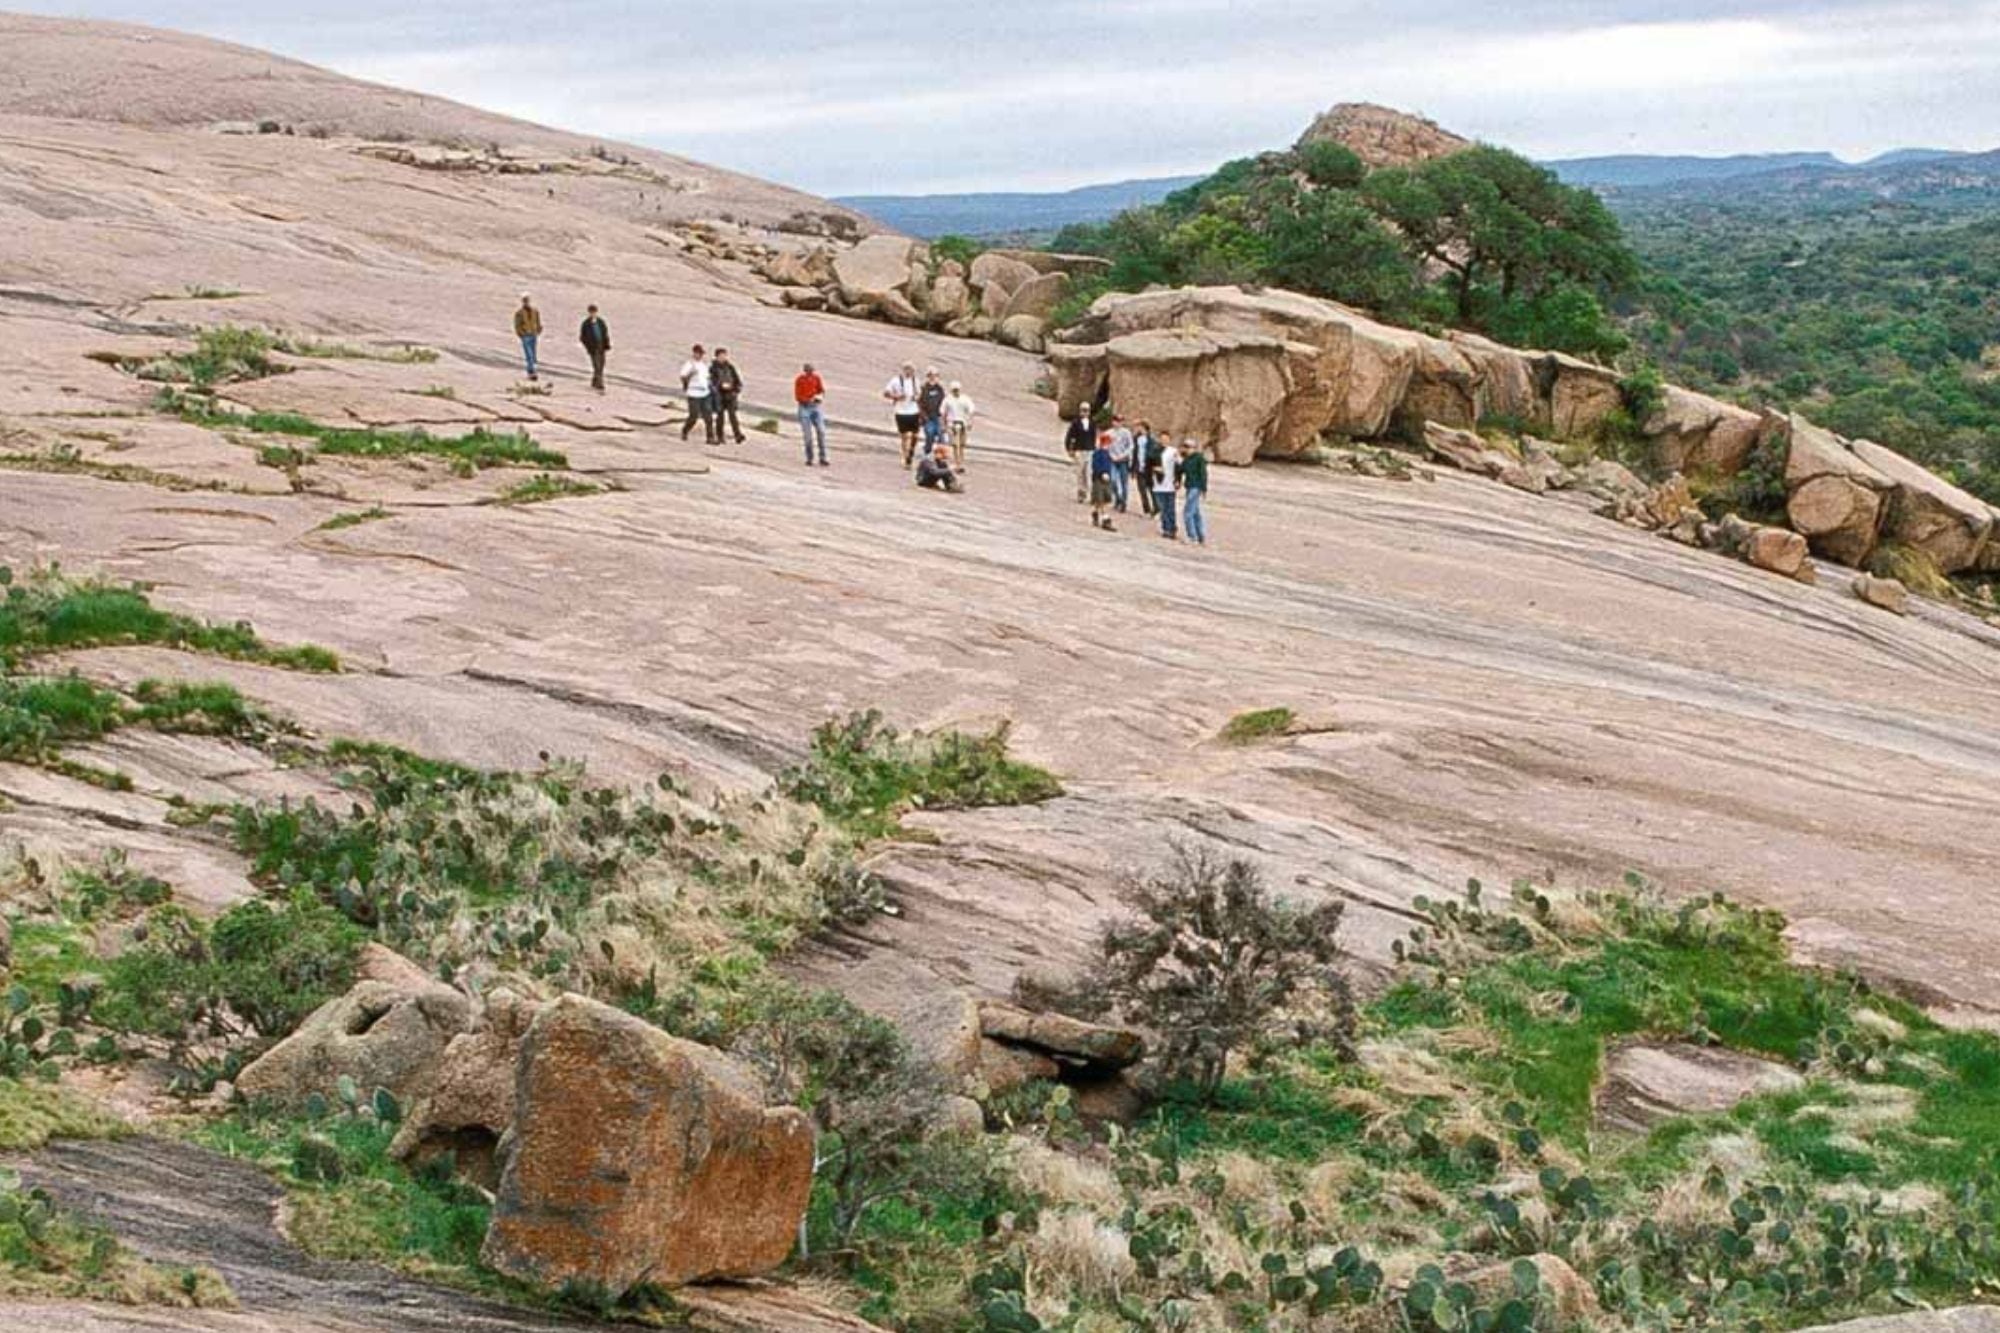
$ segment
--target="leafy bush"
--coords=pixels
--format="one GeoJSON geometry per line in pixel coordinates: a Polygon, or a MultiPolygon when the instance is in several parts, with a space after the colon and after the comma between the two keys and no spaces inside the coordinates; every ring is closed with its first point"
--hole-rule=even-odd
{"type": "Polygon", "coordinates": [[[1046,771],[1008,756],[1008,724],[978,737],[955,731],[903,734],[886,724],[877,709],[822,724],[814,731],[807,761],[781,775],[779,787],[791,798],[817,806],[836,822],[862,840],[893,836],[900,829],[900,816],[911,809],[953,809],[1037,803],[1061,795],[1061,784],[1046,771]]]}
{"type": "Polygon", "coordinates": [[[1291,708],[1278,707],[1245,712],[1232,717],[1222,730],[1221,739],[1230,744],[1246,744],[1286,733],[1295,721],[1295,716],[1291,708]]]}

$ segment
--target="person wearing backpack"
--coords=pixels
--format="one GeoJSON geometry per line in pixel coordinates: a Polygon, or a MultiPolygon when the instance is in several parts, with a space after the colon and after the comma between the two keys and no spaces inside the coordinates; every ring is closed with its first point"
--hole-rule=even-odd
{"type": "Polygon", "coordinates": [[[1206,534],[1204,503],[1208,487],[1209,463],[1205,448],[1201,443],[1191,441],[1181,465],[1183,500],[1182,525],[1188,538],[1196,544],[1205,546],[1206,534]]]}
{"type": "Polygon", "coordinates": [[[710,368],[711,391],[716,435],[720,439],[727,424],[736,444],[745,444],[745,437],[738,419],[738,404],[743,385],[742,377],[734,363],[730,361],[727,348],[717,347],[710,368]]]}

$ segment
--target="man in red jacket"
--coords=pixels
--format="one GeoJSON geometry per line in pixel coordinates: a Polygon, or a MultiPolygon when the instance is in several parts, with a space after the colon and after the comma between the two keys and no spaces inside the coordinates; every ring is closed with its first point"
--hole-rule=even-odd
{"type": "Polygon", "coordinates": [[[798,419],[804,442],[806,466],[811,466],[814,461],[814,442],[816,434],[818,443],[818,464],[827,466],[825,421],[823,412],[824,384],[811,362],[806,363],[801,374],[795,378],[795,395],[798,419]]]}

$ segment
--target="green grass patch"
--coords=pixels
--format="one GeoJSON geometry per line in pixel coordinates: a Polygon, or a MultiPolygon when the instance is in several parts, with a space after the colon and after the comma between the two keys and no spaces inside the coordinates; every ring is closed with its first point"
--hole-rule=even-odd
{"type": "Polygon", "coordinates": [[[97,1139],[122,1137],[131,1131],[123,1122],[69,1092],[45,1082],[0,1076],[0,1151],[21,1152],[40,1148],[52,1139],[97,1139]]]}
{"type": "Polygon", "coordinates": [[[211,429],[290,437],[312,441],[309,453],[289,446],[264,446],[259,459],[270,466],[297,467],[319,456],[383,459],[426,456],[444,459],[466,473],[493,467],[568,468],[566,455],[540,446],[527,433],[498,433],[480,427],[459,436],[434,435],[420,428],[400,431],[369,427],[330,426],[295,413],[275,412],[242,413],[218,407],[213,400],[167,390],[157,404],[187,422],[211,429]]]}
{"type": "Polygon", "coordinates": [[[380,505],[376,505],[364,510],[345,512],[334,516],[317,526],[316,531],[336,531],[386,519],[392,517],[391,512],[380,505]]]}
{"type": "Polygon", "coordinates": [[[568,477],[560,477],[547,473],[539,473],[533,477],[512,485],[486,502],[494,505],[515,506],[535,504],[567,498],[599,494],[610,488],[568,477]]]}
{"type": "Polygon", "coordinates": [[[311,646],[275,647],[262,641],[247,622],[220,625],[153,607],[142,585],[70,578],[51,565],[17,580],[11,570],[0,566],[0,582],[7,590],[0,602],[0,658],[10,669],[37,654],[97,647],[145,644],[163,646],[312,672],[337,672],[339,659],[328,650],[311,646]]]}
{"type": "Polygon", "coordinates": [[[916,808],[941,810],[1039,803],[1063,794],[1059,781],[1047,771],[1009,756],[1007,724],[977,736],[955,731],[901,733],[886,724],[878,710],[869,710],[816,728],[807,761],[781,775],[780,788],[794,799],[818,806],[830,819],[863,841],[891,837],[901,832],[901,816],[916,808]]]}
{"type": "Polygon", "coordinates": [[[1276,707],[1240,713],[1231,718],[1220,733],[1220,739],[1229,744],[1247,744],[1284,735],[1296,720],[1292,709],[1284,707],[1276,707]]]}
{"type": "Polygon", "coordinates": [[[136,706],[126,713],[127,721],[166,732],[227,736],[247,740],[259,739],[275,729],[271,717],[248,702],[235,687],[225,683],[164,682],[148,678],[139,682],[132,691],[136,706]]]}
{"type": "Polygon", "coordinates": [[[439,360],[439,353],[428,347],[406,344],[388,348],[364,347],[343,343],[276,335],[271,338],[271,349],[302,359],[360,360],[400,364],[431,364],[439,360]]]}

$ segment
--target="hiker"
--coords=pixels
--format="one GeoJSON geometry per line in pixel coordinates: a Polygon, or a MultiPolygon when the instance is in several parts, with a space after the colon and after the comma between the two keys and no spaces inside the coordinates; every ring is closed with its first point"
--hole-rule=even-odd
{"type": "Polygon", "coordinates": [[[1151,516],[1156,513],[1152,487],[1158,472],[1159,452],[1159,441],[1149,422],[1141,420],[1135,434],[1133,463],[1136,488],[1140,498],[1143,514],[1151,516]]]}
{"type": "Polygon", "coordinates": [[[592,368],[592,388],[601,393],[605,388],[604,377],[606,360],[611,344],[608,326],[599,313],[597,305],[592,304],[587,307],[587,315],[580,328],[580,341],[586,352],[592,368]]]}
{"type": "Polygon", "coordinates": [[[523,294],[520,308],[515,312],[513,324],[515,332],[520,341],[525,363],[527,378],[532,381],[538,379],[537,349],[538,339],[542,331],[542,321],[539,311],[533,306],[530,296],[523,294]]]}
{"type": "Polygon", "coordinates": [[[743,382],[737,367],[730,361],[726,347],[717,347],[710,368],[711,394],[715,433],[718,439],[722,437],[725,422],[736,444],[745,444],[745,437],[738,419],[738,405],[743,382]]]}
{"type": "Polygon", "coordinates": [[[937,367],[929,367],[926,372],[924,383],[919,392],[919,404],[923,435],[923,446],[926,453],[933,451],[945,438],[943,407],[947,394],[937,367]]]}
{"type": "Polygon", "coordinates": [[[1089,499],[1091,457],[1095,444],[1095,435],[1091,421],[1091,414],[1087,406],[1080,406],[1071,421],[1064,438],[1064,449],[1077,470],[1076,503],[1084,503],[1089,499]]]}
{"type": "Polygon", "coordinates": [[[1152,482],[1153,498],[1159,514],[1161,534],[1169,540],[1177,540],[1176,521],[1176,486],[1179,480],[1181,457],[1170,438],[1163,436],[1160,441],[1158,471],[1152,482]]]}
{"type": "Polygon", "coordinates": [[[964,394],[961,382],[954,381],[950,385],[943,406],[943,415],[956,467],[962,471],[966,466],[966,453],[970,429],[977,410],[973,400],[964,394]]]}
{"type": "Polygon", "coordinates": [[[898,374],[889,381],[883,392],[883,398],[891,403],[894,420],[900,439],[903,465],[906,469],[911,466],[915,452],[922,419],[919,384],[913,364],[905,362],[898,374]]]}
{"type": "Polygon", "coordinates": [[[1114,417],[1110,451],[1113,468],[1114,504],[1116,512],[1123,514],[1127,510],[1135,442],[1132,432],[1119,428],[1114,417]]]}
{"type": "Polygon", "coordinates": [[[1105,510],[1113,503],[1115,496],[1111,450],[1112,433],[1107,430],[1098,435],[1093,451],[1088,457],[1090,484],[1091,518],[1094,527],[1107,531],[1116,531],[1105,510]]]}
{"type": "Polygon", "coordinates": [[[955,494],[961,491],[960,481],[948,461],[946,450],[941,447],[926,451],[916,464],[916,484],[921,488],[939,489],[955,494]]]}
{"type": "Polygon", "coordinates": [[[1191,441],[1181,464],[1182,488],[1184,493],[1182,525],[1187,537],[1196,544],[1205,546],[1206,526],[1203,505],[1208,485],[1209,463],[1205,446],[1191,441]]]}
{"type": "Polygon", "coordinates": [[[679,378],[686,397],[687,411],[681,438],[687,440],[698,419],[704,428],[705,444],[719,444],[718,427],[713,413],[711,367],[702,344],[695,344],[690,359],[680,367],[679,378]]]}
{"type": "Polygon", "coordinates": [[[825,386],[812,363],[805,363],[801,374],[796,377],[794,387],[797,414],[805,449],[805,464],[809,467],[813,465],[815,435],[818,443],[818,462],[823,467],[828,465],[826,453],[826,431],[823,405],[825,386]]]}

